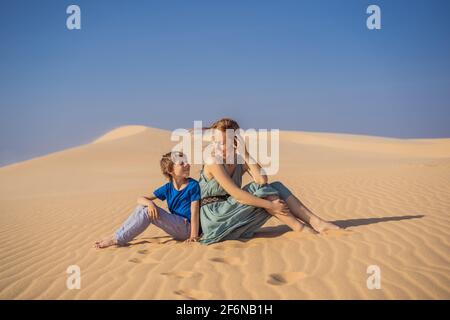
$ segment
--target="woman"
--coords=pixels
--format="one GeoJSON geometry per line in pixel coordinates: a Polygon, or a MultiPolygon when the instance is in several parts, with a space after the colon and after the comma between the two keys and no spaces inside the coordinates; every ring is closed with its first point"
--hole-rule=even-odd
{"type": "Polygon", "coordinates": [[[238,130],[239,126],[237,122],[231,119],[226,118],[216,121],[209,129],[216,129],[222,133],[222,138],[220,144],[223,160],[227,159],[227,153],[231,152],[234,160],[232,164],[226,164],[226,161],[215,161],[205,164],[200,174],[199,182],[202,196],[200,212],[200,218],[203,234],[200,243],[209,244],[224,240],[252,237],[255,231],[259,228],[273,215],[295,231],[322,232],[333,229],[340,229],[335,225],[323,220],[312,212],[280,182],[268,183],[267,176],[261,173],[261,167],[254,161],[250,161],[250,156],[246,149],[243,156],[237,154],[237,143],[232,144],[232,150],[227,149],[226,137],[226,129],[238,130]],[[248,172],[254,181],[241,189],[242,175],[248,172]],[[243,157],[243,161],[237,161],[238,157],[243,157]]]}

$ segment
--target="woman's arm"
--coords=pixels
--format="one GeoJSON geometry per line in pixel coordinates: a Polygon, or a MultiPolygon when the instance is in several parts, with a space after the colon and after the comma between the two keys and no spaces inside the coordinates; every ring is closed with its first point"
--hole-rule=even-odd
{"type": "Polygon", "coordinates": [[[200,206],[199,204],[199,200],[191,202],[191,227],[190,238],[187,240],[188,242],[197,241],[199,236],[199,210],[200,206]]]}
{"type": "Polygon", "coordinates": [[[238,187],[231,178],[222,165],[216,164],[210,164],[205,166],[207,169],[228,194],[234,198],[240,203],[253,206],[275,211],[281,211],[285,212],[288,210],[286,204],[280,205],[274,201],[270,201],[254,196],[238,187]]]}
{"type": "Polygon", "coordinates": [[[236,136],[236,146],[239,150],[243,149],[243,157],[245,162],[244,165],[244,172],[247,172],[251,176],[255,183],[263,185],[268,183],[268,177],[262,172],[264,172],[262,168],[259,164],[249,153],[246,146],[245,142],[241,136],[236,136]],[[241,145],[244,148],[240,148],[241,145]]]}
{"type": "Polygon", "coordinates": [[[267,175],[263,174],[263,170],[259,163],[252,158],[248,152],[246,148],[244,158],[245,162],[244,167],[244,171],[248,173],[251,176],[255,183],[262,185],[266,184],[268,183],[268,179],[267,175]]]}

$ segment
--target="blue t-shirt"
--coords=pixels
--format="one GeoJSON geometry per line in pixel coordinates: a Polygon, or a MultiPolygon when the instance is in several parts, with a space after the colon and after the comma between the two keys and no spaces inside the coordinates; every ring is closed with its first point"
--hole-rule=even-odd
{"type": "Polygon", "coordinates": [[[191,202],[196,201],[201,199],[199,183],[195,179],[189,178],[188,185],[179,191],[175,189],[172,182],[169,182],[155,190],[153,193],[157,198],[163,201],[167,200],[168,207],[170,212],[183,217],[191,221],[191,215],[190,208],[191,202]]]}

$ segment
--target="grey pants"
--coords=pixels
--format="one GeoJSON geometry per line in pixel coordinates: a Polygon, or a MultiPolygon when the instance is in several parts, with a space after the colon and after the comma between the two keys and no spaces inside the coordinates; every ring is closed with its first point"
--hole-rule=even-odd
{"type": "Polygon", "coordinates": [[[190,223],[186,218],[170,213],[159,207],[157,207],[159,218],[155,220],[151,219],[148,214],[148,207],[140,205],[135,208],[134,211],[115,233],[115,237],[119,246],[123,246],[140,234],[152,223],[170,235],[176,240],[187,240],[190,236],[190,223]]]}

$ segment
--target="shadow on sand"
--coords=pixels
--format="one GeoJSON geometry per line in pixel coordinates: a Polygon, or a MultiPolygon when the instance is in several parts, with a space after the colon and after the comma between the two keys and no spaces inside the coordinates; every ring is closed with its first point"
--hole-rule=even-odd
{"type": "Polygon", "coordinates": [[[425,216],[423,215],[406,215],[404,216],[393,216],[389,217],[371,218],[361,218],[355,219],[341,220],[331,221],[335,224],[342,228],[345,228],[365,225],[374,224],[384,222],[393,221],[397,221],[422,218],[425,216]]]}
{"type": "Polygon", "coordinates": [[[171,242],[177,242],[172,237],[168,236],[157,236],[155,237],[145,237],[133,240],[133,241],[129,243],[124,245],[123,247],[131,247],[140,245],[145,244],[165,244],[171,242]]]}
{"type": "MultiPolygon", "coordinates": [[[[362,218],[342,220],[330,221],[333,223],[344,229],[351,227],[354,227],[379,223],[393,221],[399,221],[406,220],[423,218],[425,215],[407,215],[403,216],[396,216],[373,218],[362,218]]],[[[264,227],[257,231],[252,238],[244,238],[239,240],[243,242],[247,242],[253,238],[273,238],[278,237],[288,232],[292,231],[288,226],[284,225],[279,225],[277,226],[264,227]]],[[[130,247],[138,245],[155,243],[162,244],[175,241],[169,236],[162,236],[158,237],[148,237],[142,238],[132,243],[128,244],[125,246],[130,247]]]]}
{"type": "MultiPolygon", "coordinates": [[[[379,223],[393,221],[397,221],[423,218],[425,215],[406,215],[404,216],[395,216],[375,218],[362,218],[342,220],[331,221],[331,222],[344,229],[351,227],[354,227],[379,223]]],[[[285,225],[280,225],[278,226],[268,227],[264,227],[254,234],[254,238],[272,238],[280,236],[287,232],[292,231],[289,227],[285,225]]]]}

